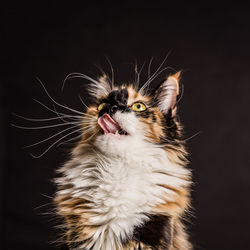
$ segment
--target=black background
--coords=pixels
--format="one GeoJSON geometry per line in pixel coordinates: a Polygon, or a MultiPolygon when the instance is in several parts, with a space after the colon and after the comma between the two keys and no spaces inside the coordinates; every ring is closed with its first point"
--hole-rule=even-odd
{"type": "MultiPolygon", "coordinates": [[[[23,149],[23,146],[36,142],[57,131],[56,129],[38,130],[23,130],[11,127],[10,123],[26,126],[35,126],[35,124],[14,117],[11,113],[37,118],[51,117],[51,113],[31,99],[35,98],[52,107],[51,103],[34,76],[39,77],[55,99],[79,110],[84,109],[78,98],[79,92],[88,103],[86,80],[69,80],[63,93],[60,89],[63,80],[68,73],[79,72],[95,77],[99,72],[95,65],[99,65],[106,71],[110,71],[105,55],[110,59],[114,67],[117,82],[133,80],[133,64],[136,58],[140,68],[145,61],[145,69],[142,73],[142,82],[147,78],[147,64],[153,56],[152,71],[156,69],[167,53],[171,52],[165,64],[183,72],[182,83],[185,87],[184,95],[179,105],[179,116],[185,127],[186,138],[200,131],[202,133],[188,141],[188,145],[194,177],[193,196],[194,217],[190,218],[189,230],[196,249],[240,250],[250,249],[249,229],[250,219],[250,145],[249,134],[250,50],[249,12],[247,6],[223,6],[213,5],[201,6],[161,4],[154,3],[148,4],[91,4],[82,7],[46,8],[35,9],[19,8],[5,8],[1,14],[2,35],[1,78],[1,143],[0,147],[1,173],[1,238],[2,249],[62,249],[51,242],[57,239],[57,230],[52,229],[57,222],[52,215],[44,213],[50,212],[52,208],[50,204],[55,188],[51,181],[55,176],[55,170],[67,159],[70,145],[52,148],[46,155],[38,159],[31,158],[30,153],[39,154],[51,144],[42,144],[33,148],[23,149]]],[[[156,79],[153,84],[158,84],[156,79]]]]}

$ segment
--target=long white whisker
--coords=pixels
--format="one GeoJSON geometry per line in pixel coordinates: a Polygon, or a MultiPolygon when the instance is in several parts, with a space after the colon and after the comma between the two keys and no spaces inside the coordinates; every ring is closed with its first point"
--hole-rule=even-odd
{"type": "Polygon", "coordinates": [[[137,61],[135,58],[134,72],[135,70],[135,78],[136,90],[138,90],[139,81],[138,78],[139,78],[138,73],[138,68],[137,61]]]}
{"type": "Polygon", "coordinates": [[[70,115],[69,115],[59,112],[58,113],[53,110],[52,109],[48,107],[44,104],[38,100],[34,99],[33,100],[38,103],[45,108],[50,111],[54,113],[55,114],[65,115],[73,118],[82,118],[82,116],[70,115]]]}
{"type": "Polygon", "coordinates": [[[187,138],[182,140],[182,141],[186,141],[185,142],[193,138],[202,133],[202,131],[200,131],[191,136],[187,138]]]}
{"type": "Polygon", "coordinates": [[[83,117],[88,118],[92,119],[90,118],[94,119],[93,118],[97,116],[95,115],[85,113],[83,117]]]}
{"type": "Polygon", "coordinates": [[[57,145],[58,147],[63,144],[67,142],[71,141],[77,138],[81,137],[86,133],[91,130],[95,128],[92,126],[86,126],[88,127],[84,127],[83,129],[88,128],[87,130],[83,130],[85,131],[79,135],[72,138],[61,143],[57,145]]]}
{"type": "Polygon", "coordinates": [[[83,128],[82,127],[83,131],[82,135],[86,134],[87,132],[94,129],[96,127],[92,126],[87,126],[83,128]],[[88,128],[85,130],[83,129],[88,128]]]}
{"type": "Polygon", "coordinates": [[[145,61],[142,66],[137,75],[137,82],[136,89],[138,89],[140,82],[140,75],[145,65],[145,61]]]}
{"type": "Polygon", "coordinates": [[[152,57],[150,60],[148,67],[148,79],[150,79],[151,75],[150,77],[151,73],[151,65],[153,61],[154,58],[152,57]]]}
{"type": "Polygon", "coordinates": [[[114,70],[112,65],[111,62],[107,56],[105,56],[106,60],[107,60],[111,70],[111,89],[115,88],[114,87],[114,70]]]}
{"type": "Polygon", "coordinates": [[[21,118],[25,120],[32,121],[39,121],[37,122],[42,121],[46,121],[57,120],[63,118],[67,118],[71,116],[52,117],[54,118],[31,118],[22,116],[15,113],[11,113],[15,116],[21,118]]]}
{"type": "Polygon", "coordinates": [[[51,145],[41,154],[37,156],[36,156],[32,154],[31,153],[32,157],[36,158],[40,158],[41,157],[45,154],[55,145],[62,140],[68,136],[77,132],[83,129],[81,128],[79,129],[67,134],[68,135],[65,135],[59,139],[51,145]]]}
{"type": "MultiPolygon", "coordinates": [[[[148,67],[148,79],[152,78],[151,77],[151,65],[153,60],[153,56],[150,60],[148,67]]],[[[148,92],[149,86],[149,84],[147,84],[147,88],[146,92],[148,92]]]]}
{"type": "Polygon", "coordinates": [[[82,123],[80,122],[69,122],[67,123],[57,124],[45,126],[31,127],[20,126],[15,124],[10,124],[14,127],[24,129],[28,129],[32,130],[39,129],[45,129],[55,127],[64,126],[73,124],[74,125],[79,125],[82,123]]]}
{"type": "Polygon", "coordinates": [[[58,112],[54,104],[53,106],[54,110],[59,118],[64,122],[66,123],[69,122],[64,119],[62,118],[61,117],[58,112]]]}
{"type": "Polygon", "coordinates": [[[61,90],[63,91],[65,85],[67,80],[69,79],[76,78],[80,78],[88,80],[93,83],[98,84],[98,82],[92,78],[84,74],[76,72],[72,73],[71,73],[67,75],[63,82],[61,90]]]}
{"type": "Polygon", "coordinates": [[[93,123],[90,121],[84,121],[84,120],[80,123],[90,125],[93,123]]]}
{"type": "Polygon", "coordinates": [[[152,75],[152,76],[143,86],[139,91],[140,92],[142,92],[155,78],[160,74],[166,70],[172,68],[170,67],[166,67],[164,68],[157,73],[156,75],[152,75]]]}
{"type": "Polygon", "coordinates": [[[78,125],[74,125],[76,126],[73,126],[69,128],[63,130],[45,139],[36,143],[30,145],[24,146],[24,148],[28,148],[38,145],[51,139],[64,132],[72,129],[76,127],[78,127],[78,125]]]}
{"type": "Polygon", "coordinates": [[[166,139],[168,138],[160,138],[163,140],[169,143],[172,143],[185,142],[189,140],[202,133],[202,131],[200,131],[191,136],[185,139],[177,140],[177,141],[166,139]]]}
{"type": "Polygon", "coordinates": [[[61,104],[54,100],[50,95],[44,85],[41,80],[37,77],[37,79],[43,88],[45,92],[49,98],[52,102],[60,107],[61,107],[75,113],[83,115],[84,113],[81,112],[68,107],[61,104]]]}
{"type": "Polygon", "coordinates": [[[58,147],[68,142],[72,141],[81,137],[82,137],[82,134],[81,134],[79,135],[78,135],[70,139],[58,144],[57,147],[58,147]]]}
{"type": "Polygon", "coordinates": [[[98,132],[98,131],[91,136],[86,139],[86,141],[90,140],[91,138],[95,136],[98,132]]]}
{"type": "Polygon", "coordinates": [[[148,79],[146,83],[141,87],[140,92],[144,89],[145,89],[146,86],[151,82],[152,82],[152,79],[151,78],[155,78],[154,77],[159,71],[165,62],[169,55],[171,51],[170,52],[169,51],[165,57],[162,62],[154,73],[151,77],[150,79],[148,79]]]}
{"type": "Polygon", "coordinates": [[[81,97],[82,96],[78,95],[81,102],[86,108],[87,110],[89,108],[84,102],[81,97]]]}
{"type": "Polygon", "coordinates": [[[95,119],[87,117],[83,117],[82,122],[85,123],[90,123],[94,120],[95,122],[95,119]]]}

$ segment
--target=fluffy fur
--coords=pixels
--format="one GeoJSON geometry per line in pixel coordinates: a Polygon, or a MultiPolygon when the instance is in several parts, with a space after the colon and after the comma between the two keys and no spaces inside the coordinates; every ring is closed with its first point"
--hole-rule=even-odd
{"type": "Polygon", "coordinates": [[[189,189],[191,183],[190,172],[186,167],[186,152],[181,137],[181,127],[175,119],[176,107],[176,98],[179,91],[178,84],[180,75],[178,73],[169,77],[154,91],[150,93],[137,89],[132,85],[114,86],[108,83],[108,79],[104,76],[92,86],[91,92],[95,99],[92,105],[86,110],[86,114],[83,118],[82,126],[85,130],[80,141],[72,152],[71,160],[58,170],[61,177],[55,180],[58,188],[55,198],[58,214],[64,218],[67,235],[66,241],[71,249],[117,250],[122,249],[150,249],[187,250],[191,247],[181,221],[182,217],[189,207],[190,194],[189,189]],[[121,135],[117,133],[104,133],[98,123],[98,119],[105,114],[109,114],[112,119],[117,122],[126,135],[121,135]],[[136,102],[145,103],[147,110],[140,112],[133,111],[131,107],[136,102]],[[98,105],[105,102],[105,107],[100,112],[98,105]]]}

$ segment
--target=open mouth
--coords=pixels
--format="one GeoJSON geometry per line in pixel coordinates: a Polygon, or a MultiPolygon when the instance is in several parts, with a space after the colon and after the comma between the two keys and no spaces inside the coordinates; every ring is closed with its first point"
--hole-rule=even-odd
{"type": "Polygon", "coordinates": [[[128,134],[125,130],[120,127],[119,123],[112,119],[108,114],[105,114],[98,118],[98,123],[99,125],[102,129],[105,134],[109,133],[117,135],[128,135],[128,134]]]}

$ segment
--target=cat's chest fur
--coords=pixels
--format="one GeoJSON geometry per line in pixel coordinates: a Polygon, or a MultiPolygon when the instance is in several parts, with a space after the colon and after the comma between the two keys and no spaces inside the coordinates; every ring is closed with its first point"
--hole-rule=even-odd
{"type": "Polygon", "coordinates": [[[156,209],[157,205],[165,202],[166,198],[170,201],[174,201],[175,197],[175,192],[171,189],[165,187],[179,188],[188,184],[182,177],[187,174],[187,170],[171,162],[168,157],[165,151],[160,148],[140,148],[133,154],[127,153],[121,157],[112,155],[102,155],[99,153],[86,154],[71,161],[66,164],[63,169],[64,175],[62,182],[71,184],[69,189],[62,190],[61,193],[79,199],[86,200],[88,204],[88,208],[85,212],[90,215],[87,223],[93,226],[98,226],[99,228],[95,234],[96,241],[91,243],[95,246],[101,246],[105,249],[116,249],[109,244],[119,245],[122,240],[132,236],[135,228],[140,226],[149,220],[150,215],[157,213],[156,209]]]}

